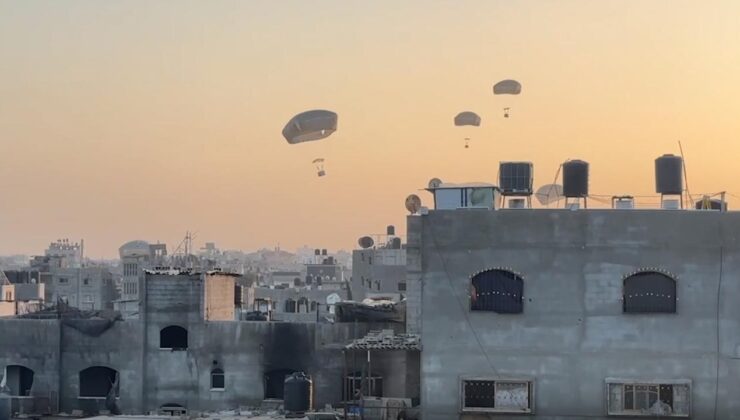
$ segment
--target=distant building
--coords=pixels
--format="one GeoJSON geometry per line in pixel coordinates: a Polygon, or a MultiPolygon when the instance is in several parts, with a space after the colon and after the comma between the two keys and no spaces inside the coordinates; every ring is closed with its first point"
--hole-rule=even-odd
{"type": "Polygon", "coordinates": [[[45,251],[45,257],[48,257],[50,261],[54,261],[58,262],[58,267],[63,268],[78,268],[82,266],[84,247],[84,241],[77,243],[70,242],[69,239],[60,239],[51,243],[45,251]]]}
{"type": "Polygon", "coordinates": [[[406,251],[399,238],[391,238],[380,246],[363,249],[353,250],[351,285],[352,299],[358,301],[368,298],[386,297],[395,300],[401,300],[406,293],[406,251]]]}
{"type": "Polygon", "coordinates": [[[85,267],[83,268],[62,268],[52,270],[51,281],[47,286],[45,292],[47,301],[52,302],[62,301],[73,307],[86,310],[113,309],[113,303],[116,299],[117,293],[112,274],[107,267],[85,267]]]}
{"type": "Polygon", "coordinates": [[[119,254],[121,262],[122,274],[120,285],[120,297],[115,303],[115,309],[121,313],[124,318],[137,318],[140,311],[140,292],[144,277],[144,270],[152,268],[160,265],[164,265],[164,261],[167,256],[166,244],[149,244],[148,242],[140,240],[135,240],[126,243],[119,248],[119,254]]]}

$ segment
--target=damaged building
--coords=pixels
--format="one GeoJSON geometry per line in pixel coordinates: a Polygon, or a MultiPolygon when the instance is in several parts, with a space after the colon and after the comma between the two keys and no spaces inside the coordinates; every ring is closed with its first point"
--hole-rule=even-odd
{"type": "MultiPolygon", "coordinates": [[[[345,385],[358,376],[345,365],[347,345],[377,329],[403,334],[404,325],[400,323],[334,323],[239,321],[235,306],[238,275],[216,271],[204,272],[174,269],[154,269],[145,271],[138,319],[122,319],[119,315],[109,318],[102,312],[58,309],[31,317],[0,320],[0,375],[5,371],[14,415],[125,413],[130,414],[154,413],[176,415],[219,411],[243,407],[282,406],[283,386],[286,375],[302,371],[311,377],[313,385],[312,399],[314,407],[339,406],[348,398],[344,391],[345,385]]],[[[378,395],[382,398],[418,400],[418,388],[409,378],[407,363],[418,374],[418,359],[398,351],[377,357],[373,370],[386,384],[378,395]]]]}

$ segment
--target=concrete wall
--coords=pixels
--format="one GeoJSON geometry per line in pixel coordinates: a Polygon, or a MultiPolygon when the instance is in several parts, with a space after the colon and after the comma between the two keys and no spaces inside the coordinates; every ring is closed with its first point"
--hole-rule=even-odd
{"type": "Polygon", "coordinates": [[[740,417],[740,328],[740,232],[740,213],[665,211],[464,210],[460,211],[432,211],[426,216],[409,217],[409,289],[416,273],[421,278],[423,350],[421,361],[422,400],[424,420],[463,418],[459,413],[460,376],[527,377],[535,381],[535,410],[537,418],[606,418],[605,378],[614,377],[642,380],[663,379],[691,379],[692,419],[727,419],[740,417]],[[676,278],[678,302],[676,314],[622,314],[622,282],[625,275],[650,266],[668,271],[676,278]],[[469,300],[470,279],[476,272],[495,267],[510,267],[524,278],[524,311],[520,314],[498,314],[491,312],[471,312],[469,300]]]}
{"type": "Polygon", "coordinates": [[[204,293],[204,302],[205,300],[204,317],[206,320],[217,321],[227,321],[236,319],[235,308],[234,304],[235,300],[235,281],[233,276],[218,274],[208,274],[205,276],[204,293]]]}

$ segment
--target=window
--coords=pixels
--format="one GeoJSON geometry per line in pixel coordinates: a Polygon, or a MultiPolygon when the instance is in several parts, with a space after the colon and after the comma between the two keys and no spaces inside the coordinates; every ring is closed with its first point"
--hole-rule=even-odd
{"type": "Polygon", "coordinates": [[[180,404],[172,403],[168,403],[163,405],[159,407],[159,413],[162,415],[177,417],[181,417],[187,415],[187,409],[180,404]]]}
{"type": "Polygon", "coordinates": [[[406,283],[404,282],[399,282],[398,285],[398,291],[406,291],[406,283]]]}
{"type": "Polygon", "coordinates": [[[691,382],[687,380],[634,381],[630,380],[607,379],[608,397],[608,415],[624,415],[653,417],[657,416],[666,417],[689,417],[690,409],[690,400],[691,382]]]}
{"type": "Polygon", "coordinates": [[[5,372],[7,376],[6,380],[6,384],[10,391],[10,395],[15,396],[30,396],[34,378],[34,371],[24,366],[16,365],[10,365],[5,368],[5,372]]]}
{"type": "Polygon", "coordinates": [[[12,301],[13,299],[12,292],[10,291],[6,291],[5,296],[5,301],[12,301]]]}
{"type": "Polygon", "coordinates": [[[471,303],[471,310],[476,311],[490,311],[498,313],[509,313],[507,314],[520,313],[523,311],[523,279],[518,275],[510,271],[499,269],[493,269],[478,273],[472,278],[471,303]]]}
{"type": "Polygon", "coordinates": [[[92,303],[93,301],[92,295],[85,295],[84,298],[84,302],[88,303],[92,303]]]}
{"type": "Polygon", "coordinates": [[[102,366],[93,366],[79,372],[79,397],[86,398],[106,398],[112,391],[117,398],[119,394],[118,373],[116,370],[102,366]]]}
{"type": "Polygon", "coordinates": [[[211,371],[211,390],[225,390],[225,379],[224,370],[216,368],[211,371]]]}
{"type": "Polygon", "coordinates": [[[58,280],[59,284],[66,284],[68,283],[68,279],[66,278],[60,277],[58,280]]]}
{"type": "Polygon", "coordinates": [[[285,312],[288,313],[295,313],[297,309],[296,301],[292,299],[288,299],[285,303],[285,312]]]}
{"type": "Polygon", "coordinates": [[[357,399],[359,393],[361,393],[363,397],[377,397],[381,398],[383,395],[383,377],[375,373],[369,373],[365,372],[363,378],[363,372],[359,371],[345,376],[343,392],[343,397],[344,401],[349,401],[357,399]]]}
{"type": "Polygon", "coordinates": [[[634,274],[624,279],[623,284],[623,313],[676,313],[676,281],[667,275],[659,272],[651,271],[647,271],[634,274]]]}
{"type": "Polygon", "coordinates": [[[317,303],[314,301],[313,300],[310,304],[310,310],[311,312],[315,312],[317,309],[317,303]]]}
{"type": "Polygon", "coordinates": [[[492,412],[515,413],[533,413],[533,382],[526,380],[492,380],[483,378],[462,379],[461,390],[462,412],[492,412]]]}
{"type": "Polygon", "coordinates": [[[83,284],[85,285],[89,285],[90,283],[90,279],[86,278],[84,279],[83,280],[83,284]]]}
{"type": "Polygon", "coordinates": [[[188,333],[185,328],[178,326],[169,326],[160,330],[160,349],[184,350],[188,348],[188,333]]]}

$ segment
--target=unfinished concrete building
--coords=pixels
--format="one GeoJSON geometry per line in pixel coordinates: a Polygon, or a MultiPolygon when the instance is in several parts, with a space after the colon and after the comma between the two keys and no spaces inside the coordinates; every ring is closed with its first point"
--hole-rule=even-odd
{"type": "Polygon", "coordinates": [[[740,307],[734,303],[740,296],[740,213],[719,211],[641,210],[555,210],[522,208],[433,210],[408,217],[409,302],[421,299],[421,311],[408,314],[409,330],[421,329],[424,343],[421,359],[421,399],[424,420],[521,415],[544,419],[634,417],[648,416],[729,419],[740,416],[740,369],[740,307]]]}

